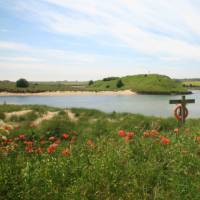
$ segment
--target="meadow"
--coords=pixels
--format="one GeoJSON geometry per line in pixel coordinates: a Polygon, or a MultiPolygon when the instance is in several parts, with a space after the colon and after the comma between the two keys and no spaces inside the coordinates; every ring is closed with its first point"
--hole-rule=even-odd
{"type": "Polygon", "coordinates": [[[179,199],[184,200],[189,199],[196,200],[200,199],[200,119],[189,119],[184,127],[179,127],[176,120],[172,118],[163,119],[165,118],[148,117],[126,113],[117,113],[115,112],[108,114],[95,110],[81,109],[72,109],[68,110],[42,106],[38,106],[0,105],[0,195],[0,199],[5,200],[21,199],[25,200],[36,199],[89,199],[93,200],[98,199],[110,199],[114,200],[125,199],[137,200],[158,199],[179,199]]]}

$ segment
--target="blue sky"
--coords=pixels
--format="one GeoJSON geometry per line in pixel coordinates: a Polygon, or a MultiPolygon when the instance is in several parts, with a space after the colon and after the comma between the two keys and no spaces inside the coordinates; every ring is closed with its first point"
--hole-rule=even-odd
{"type": "Polygon", "coordinates": [[[0,0],[0,80],[16,80],[21,77],[25,77],[29,80],[82,80],[99,79],[109,76],[121,76],[142,73],[156,73],[165,74],[175,78],[183,78],[200,77],[200,1],[194,0],[95,0],[0,0]]]}

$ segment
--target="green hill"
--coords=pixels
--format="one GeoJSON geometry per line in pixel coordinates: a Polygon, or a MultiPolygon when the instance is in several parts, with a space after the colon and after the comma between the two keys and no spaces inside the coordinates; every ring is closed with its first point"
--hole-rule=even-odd
{"type": "Polygon", "coordinates": [[[121,77],[122,78],[116,77],[112,77],[101,80],[96,81],[88,87],[91,90],[99,91],[108,90],[115,90],[113,91],[120,90],[124,90],[129,89],[136,92],[140,93],[155,94],[161,94],[182,93],[189,93],[186,88],[183,87],[181,83],[175,80],[174,80],[167,76],[155,74],[148,74],[150,75],[144,74],[140,74],[142,75],[137,75],[121,77]],[[121,80],[122,85],[119,85],[119,80],[121,80]]]}

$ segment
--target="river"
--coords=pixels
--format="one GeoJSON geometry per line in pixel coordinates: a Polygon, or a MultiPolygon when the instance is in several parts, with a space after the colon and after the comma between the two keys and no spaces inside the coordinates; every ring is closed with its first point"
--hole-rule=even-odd
{"type": "MultiPolygon", "coordinates": [[[[80,95],[68,96],[15,96],[0,96],[0,104],[6,103],[19,104],[36,104],[52,106],[66,108],[81,108],[79,107],[86,108],[92,108],[100,110],[106,112],[114,112],[112,111],[120,112],[124,112],[137,113],[150,116],[157,116],[166,117],[173,116],[173,110],[176,105],[170,105],[169,102],[170,99],[178,99],[182,97],[179,95],[143,95],[138,94],[130,96],[99,96],[92,95],[84,96],[80,95]]],[[[200,91],[196,90],[190,95],[186,95],[186,98],[193,98],[196,100],[196,104],[191,104],[187,106],[189,110],[190,117],[195,118],[200,118],[200,91]]]]}

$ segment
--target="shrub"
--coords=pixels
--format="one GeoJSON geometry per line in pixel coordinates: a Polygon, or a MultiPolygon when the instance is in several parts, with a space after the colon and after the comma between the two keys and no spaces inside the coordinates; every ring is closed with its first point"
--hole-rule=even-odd
{"type": "Polygon", "coordinates": [[[118,77],[106,77],[108,78],[104,78],[103,81],[109,81],[118,79],[118,77]]]}
{"type": "Polygon", "coordinates": [[[26,88],[29,87],[29,82],[25,79],[22,78],[16,81],[16,87],[22,88],[26,88]]]}
{"type": "Polygon", "coordinates": [[[120,78],[117,82],[116,86],[118,87],[116,88],[120,88],[124,86],[124,85],[121,79],[120,78]]]}

